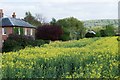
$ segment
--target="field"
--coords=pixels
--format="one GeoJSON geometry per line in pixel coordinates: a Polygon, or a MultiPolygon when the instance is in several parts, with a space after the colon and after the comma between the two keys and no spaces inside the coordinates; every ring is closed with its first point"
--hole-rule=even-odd
{"type": "Polygon", "coordinates": [[[27,47],[23,50],[17,51],[19,52],[14,52],[4,53],[2,57],[2,70],[3,78],[47,78],[118,78],[119,76],[118,64],[119,64],[118,48],[118,44],[117,37],[106,37],[102,38],[86,38],[76,41],[78,40],[63,42],[58,41],[54,42],[49,43],[51,44],[46,44],[41,47],[37,47],[33,48],[27,47]]]}
{"type": "Polygon", "coordinates": [[[1,71],[2,67],[1,69],[2,61],[2,54],[0,52],[0,80],[2,77],[2,69],[1,71]]]}

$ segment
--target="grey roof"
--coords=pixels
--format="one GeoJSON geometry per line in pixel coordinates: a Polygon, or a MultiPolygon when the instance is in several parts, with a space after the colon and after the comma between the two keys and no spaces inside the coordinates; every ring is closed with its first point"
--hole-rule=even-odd
{"type": "Polygon", "coordinates": [[[5,27],[23,27],[30,28],[34,28],[36,27],[32,25],[27,22],[26,22],[23,20],[15,18],[0,18],[0,26],[5,27]]]}
{"type": "Polygon", "coordinates": [[[91,33],[96,34],[94,31],[88,31],[88,33],[91,33]]]}

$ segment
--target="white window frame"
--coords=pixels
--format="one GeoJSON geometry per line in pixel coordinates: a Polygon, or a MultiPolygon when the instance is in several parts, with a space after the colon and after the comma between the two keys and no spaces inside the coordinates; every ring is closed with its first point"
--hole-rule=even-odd
{"type": "Polygon", "coordinates": [[[23,29],[25,30],[25,35],[27,35],[27,28],[23,29]]]}
{"type": "Polygon", "coordinates": [[[18,28],[18,33],[20,36],[21,31],[20,33],[20,28],[18,28]]]}
{"type": "Polygon", "coordinates": [[[2,35],[6,35],[6,33],[5,28],[2,28],[2,35]]]}
{"type": "Polygon", "coordinates": [[[30,35],[33,35],[33,29],[30,29],[30,35]]]}

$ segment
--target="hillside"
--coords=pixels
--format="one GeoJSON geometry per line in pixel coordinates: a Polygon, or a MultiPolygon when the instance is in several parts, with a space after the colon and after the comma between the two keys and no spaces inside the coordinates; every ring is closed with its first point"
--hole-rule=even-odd
{"type": "Polygon", "coordinates": [[[118,26],[118,20],[116,19],[102,19],[100,20],[90,20],[84,21],[84,26],[87,27],[92,27],[99,26],[103,26],[111,24],[111,25],[118,26]]]}
{"type": "Polygon", "coordinates": [[[86,38],[79,40],[70,41],[62,42],[57,41],[55,42],[51,42],[50,44],[46,44],[41,47],[30,48],[28,47],[25,49],[15,52],[4,53],[2,57],[2,70],[3,78],[9,77],[16,78],[36,78],[34,77],[41,78],[117,78],[119,77],[118,66],[118,44],[117,37],[107,37],[99,38],[101,37],[97,38],[86,38]]]}

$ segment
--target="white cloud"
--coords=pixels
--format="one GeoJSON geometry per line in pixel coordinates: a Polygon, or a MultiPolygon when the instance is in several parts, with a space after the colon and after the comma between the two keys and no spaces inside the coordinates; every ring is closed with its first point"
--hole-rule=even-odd
{"type": "Polygon", "coordinates": [[[103,2],[118,2],[120,0],[0,0],[0,2],[35,2],[48,3],[63,3],[76,2],[100,2],[98,3],[103,2]]]}
{"type": "Polygon", "coordinates": [[[56,19],[68,17],[70,16],[73,16],[80,19],[84,20],[88,19],[92,19],[109,18],[117,18],[117,14],[118,12],[117,10],[118,0],[89,0],[90,1],[86,0],[29,0],[31,1],[25,0],[27,1],[21,0],[17,1],[11,0],[0,0],[0,8],[3,8],[6,15],[11,15],[14,10],[16,12],[18,17],[24,17],[26,11],[31,11],[32,13],[33,14],[38,13],[42,14],[48,18],[49,21],[52,17],[58,18],[56,19]]]}

